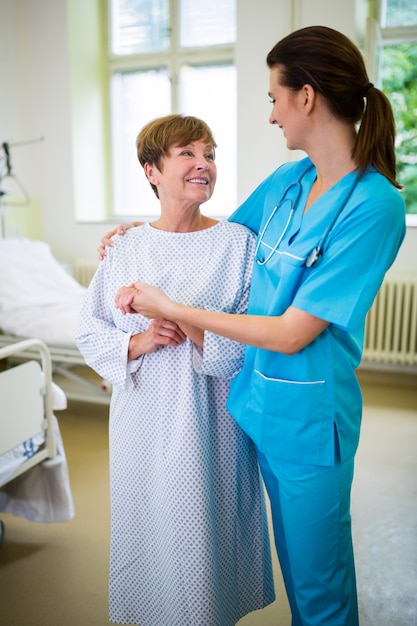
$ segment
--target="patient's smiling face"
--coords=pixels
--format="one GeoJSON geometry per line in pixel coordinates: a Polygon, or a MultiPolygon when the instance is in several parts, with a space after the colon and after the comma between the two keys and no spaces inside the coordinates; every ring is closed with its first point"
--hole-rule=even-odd
{"type": "Polygon", "coordinates": [[[149,166],[145,168],[149,180],[157,186],[159,196],[162,206],[166,204],[171,205],[175,203],[198,206],[211,198],[217,178],[217,170],[215,162],[215,151],[213,146],[202,141],[196,141],[184,146],[174,145],[170,147],[168,154],[163,157],[160,170],[155,166],[149,166]]]}

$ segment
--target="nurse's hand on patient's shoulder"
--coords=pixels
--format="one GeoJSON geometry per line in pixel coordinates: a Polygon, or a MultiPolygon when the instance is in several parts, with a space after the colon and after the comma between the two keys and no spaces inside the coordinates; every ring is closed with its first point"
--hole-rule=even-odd
{"type": "Polygon", "coordinates": [[[101,242],[98,248],[98,257],[100,261],[105,257],[106,253],[106,246],[113,246],[113,242],[111,238],[115,235],[124,235],[129,228],[141,225],[144,222],[131,222],[126,224],[122,224],[112,230],[108,232],[101,238],[101,242]]]}
{"type": "Polygon", "coordinates": [[[186,339],[185,333],[181,330],[177,324],[168,320],[160,319],[153,319],[146,331],[132,336],[129,343],[128,354],[128,362],[144,354],[148,354],[154,352],[159,348],[169,346],[176,347],[182,344],[186,339]]]}

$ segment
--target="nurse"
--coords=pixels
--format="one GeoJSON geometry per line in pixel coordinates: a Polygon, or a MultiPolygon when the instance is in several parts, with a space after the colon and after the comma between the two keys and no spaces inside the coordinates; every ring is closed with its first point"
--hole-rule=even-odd
{"type": "Polygon", "coordinates": [[[271,502],[276,546],[292,612],[292,626],[357,626],[358,614],[350,514],[350,497],[355,455],[359,440],[362,405],[361,392],[355,373],[361,359],[365,317],[389,267],[393,263],[405,233],[405,210],[396,179],[393,113],[387,97],[370,82],[360,52],[348,38],[333,29],[315,26],[295,31],[277,43],[267,56],[270,78],[271,123],[282,132],[289,149],[305,151],[307,158],[278,167],[229,219],[247,226],[258,235],[248,315],[240,315],[195,309],[173,301],[155,287],[138,282],[119,290],[115,303],[123,313],[138,313],[151,318],[164,318],[193,325],[248,345],[243,369],[232,382],[228,403],[230,413],[255,443],[262,473],[271,502]]]}

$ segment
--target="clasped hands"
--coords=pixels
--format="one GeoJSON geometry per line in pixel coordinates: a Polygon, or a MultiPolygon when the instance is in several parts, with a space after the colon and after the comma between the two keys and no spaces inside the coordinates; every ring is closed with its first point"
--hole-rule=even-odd
{"type": "Polygon", "coordinates": [[[159,289],[153,286],[139,282],[135,282],[128,286],[121,287],[117,293],[115,299],[115,306],[124,314],[131,314],[138,313],[150,319],[167,317],[167,308],[171,302],[169,298],[159,289]]]}
{"type": "Polygon", "coordinates": [[[129,346],[129,360],[133,359],[142,354],[153,352],[159,347],[180,345],[185,341],[187,336],[178,324],[165,318],[163,311],[162,304],[171,302],[163,292],[152,286],[138,282],[120,288],[115,297],[115,304],[122,314],[134,314],[138,313],[152,320],[147,330],[142,333],[132,336],[129,346]],[[159,301],[161,306],[156,306],[159,301]]]}
{"type": "MultiPolygon", "coordinates": [[[[169,335],[173,342],[168,345],[180,344],[187,337],[191,339],[196,345],[202,349],[204,344],[204,330],[196,327],[182,321],[175,322],[171,320],[178,318],[178,309],[181,305],[173,301],[161,290],[153,286],[138,281],[128,286],[120,288],[115,298],[115,304],[122,314],[138,313],[152,320],[150,329],[159,334],[169,335]]],[[[166,344],[165,337],[161,341],[166,344]]]]}

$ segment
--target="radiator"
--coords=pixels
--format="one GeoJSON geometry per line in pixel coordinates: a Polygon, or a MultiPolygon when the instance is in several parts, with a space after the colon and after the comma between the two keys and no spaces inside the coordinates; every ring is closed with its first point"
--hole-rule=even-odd
{"type": "Polygon", "coordinates": [[[362,365],[368,368],[378,368],[402,371],[417,371],[417,274],[393,275],[387,275],[366,318],[364,348],[362,365]]]}
{"type": "Polygon", "coordinates": [[[75,265],[74,271],[74,275],[77,281],[83,286],[88,287],[89,284],[98,266],[99,262],[98,260],[90,259],[77,259],[75,265]]]}

